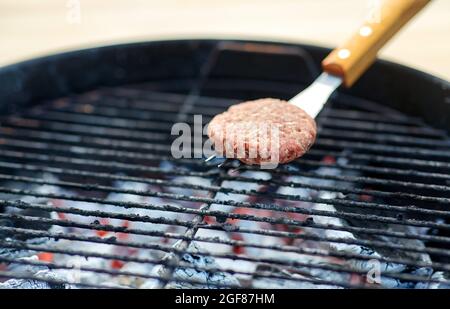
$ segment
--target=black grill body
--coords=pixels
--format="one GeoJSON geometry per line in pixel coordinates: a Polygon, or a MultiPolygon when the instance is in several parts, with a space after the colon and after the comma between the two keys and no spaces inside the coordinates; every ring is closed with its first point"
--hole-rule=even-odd
{"type": "Polygon", "coordinates": [[[193,115],[202,115],[205,122],[240,100],[267,97],[288,99],[310,84],[320,72],[320,60],[328,53],[327,49],[302,45],[238,41],[190,40],[141,43],[97,48],[43,58],[0,69],[0,98],[2,113],[0,133],[0,275],[5,287],[164,287],[168,288],[209,287],[295,288],[382,287],[418,288],[448,287],[449,258],[450,140],[447,134],[450,128],[449,82],[393,63],[378,61],[352,89],[338,91],[317,119],[319,130],[317,143],[308,154],[291,164],[266,171],[250,166],[242,166],[236,171],[236,162],[227,162],[220,170],[215,162],[205,163],[203,159],[174,159],[169,150],[174,137],[169,133],[174,122],[183,121],[193,125],[193,115]]]}

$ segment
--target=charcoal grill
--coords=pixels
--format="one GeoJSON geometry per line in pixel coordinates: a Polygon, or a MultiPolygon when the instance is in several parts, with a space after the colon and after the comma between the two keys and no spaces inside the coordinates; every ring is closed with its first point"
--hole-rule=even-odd
{"type": "Polygon", "coordinates": [[[263,171],[253,166],[236,167],[237,162],[228,162],[219,169],[216,162],[204,162],[204,158],[173,159],[170,152],[172,124],[181,121],[193,124],[193,115],[202,115],[205,122],[231,105],[242,100],[264,97],[288,99],[312,82],[320,71],[320,61],[330,50],[312,46],[261,42],[201,40],[138,43],[90,49],[41,58],[0,69],[0,98],[2,111],[0,133],[0,285],[7,287],[66,288],[70,287],[163,288],[181,287],[224,288],[307,288],[448,287],[450,266],[449,204],[450,180],[450,127],[449,82],[393,63],[378,61],[352,89],[338,91],[318,118],[319,138],[309,153],[291,164],[263,171]]]}

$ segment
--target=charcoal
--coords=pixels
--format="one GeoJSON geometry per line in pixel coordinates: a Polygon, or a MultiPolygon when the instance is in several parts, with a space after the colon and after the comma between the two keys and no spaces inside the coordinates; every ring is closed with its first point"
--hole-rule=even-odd
{"type": "MultiPolygon", "coordinates": [[[[239,287],[240,285],[236,278],[231,274],[219,271],[213,273],[203,270],[198,270],[194,268],[189,268],[189,266],[176,267],[173,273],[173,279],[168,283],[167,288],[180,289],[196,288],[205,289],[214,289],[218,288],[218,285],[234,287],[239,287]],[[184,280],[191,280],[199,283],[194,283],[183,281],[184,280]]],[[[188,253],[183,254],[181,261],[195,267],[219,268],[219,266],[212,257],[201,251],[196,243],[194,242],[189,246],[188,253]]],[[[144,288],[149,288],[153,286],[156,280],[150,280],[141,287],[144,288]]],[[[161,273],[161,266],[156,266],[153,273],[157,275],[161,273]]]]}

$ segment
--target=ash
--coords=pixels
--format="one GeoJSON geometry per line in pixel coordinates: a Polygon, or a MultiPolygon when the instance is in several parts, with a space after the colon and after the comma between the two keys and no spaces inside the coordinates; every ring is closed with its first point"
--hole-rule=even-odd
{"type": "MultiPolygon", "coordinates": [[[[165,286],[166,288],[185,289],[189,289],[193,288],[200,289],[216,289],[220,287],[239,287],[240,285],[238,280],[234,276],[229,273],[218,271],[214,272],[210,272],[206,270],[200,270],[199,268],[219,269],[219,266],[212,257],[208,256],[208,252],[201,252],[197,243],[193,241],[190,245],[187,251],[189,252],[182,255],[181,262],[185,265],[182,267],[178,267],[174,269],[172,277],[169,283],[165,286]],[[190,266],[194,268],[189,268],[190,266]]],[[[164,267],[158,264],[151,272],[159,277],[163,277],[164,267]]],[[[141,288],[153,288],[159,281],[153,279],[146,282],[141,288]]]]}
{"type": "MultiPolygon", "coordinates": [[[[69,278],[62,276],[56,272],[51,270],[47,266],[41,265],[31,265],[15,263],[11,263],[8,270],[14,272],[26,275],[31,275],[36,278],[36,280],[24,279],[10,279],[2,283],[0,281],[0,289],[66,289],[73,288],[73,286],[67,283],[58,283],[61,282],[68,282],[69,278]]],[[[21,257],[16,260],[20,261],[38,261],[38,256],[34,255],[29,257],[21,257]]]]}
{"type": "MultiPolygon", "coordinates": [[[[331,252],[356,254],[371,257],[371,260],[341,260],[329,258],[328,265],[346,265],[358,271],[368,273],[378,267],[380,274],[379,278],[370,278],[366,279],[359,275],[346,275],[341,273],[316,270],[305,268],[304,271],[308,271],[316,278],[326,278],[341,282],[350,282],[368,285],[368,280],[373,279],[372,284],[377,284],[387,288],[438,288],[440,284],[432,284],[420,282],[409,282],[383,276],[383,272],[412,274],[435,279],[443,278],[442,272],[434,272],[431,267],[410,267],[400,264],[380,262],[379,258],[399,258],[424,262],[431,265],[432,262],[428,254],[420,254],[395,250],[379,250],[358,245],[353,245],[340,242],[329,242],[320,248],[331,252]]],[[[361,239],[373,239],[366,236],[356,235],[350,232],[327,229],[305,229],[305,233],[334,239],[356,240],[361,239]]],[[[367,223],[355,222],[349,222],[340,218],[323,216],[310,216],[313,222],[323,225],[332,225],[337,227],[356,226],[365,227],[367,223]]],[[[303,177],[291,177],[290,181],[311,184],[318,184],[333,187],[349,187],[349,184],[332,180],[314,180],[303,177]]],[[[390,231],[403,232],[415,234],[426,234],[426,229],[402,225],[384,224],[376,227],[390,231]]],[[[421,240],[401,239],[383,236],[378,239],[387,243],[396,243],[419,248],[425,248],[425,244],[421,240]]],[[[330,167],[320,167],[314,172],[320,175],[339,175],[342,170],[330,167]]],[[[326,204],[311,203],[307,205],[312,209],[331,212],[336,212],[336,207],[326,204]]],[[[323,199],[333,199],[345,197],[339,193],[323,191],[319,191],[316,196],[323,199]]],[[[283,188],[284,194],[302,195],[306,189],[283,188]]],[[[345,158],[338,158],[337,165],[344,165],[348,163],[345,158]]],[[[355,208],[343,209],[347,212],[356,212],[355,208]]],[[[304,202],[301,207],[305,207],[304,202]]],[[[359,176],[354,172],[353,175],[359,176]]]]}
{"type": "MultiPolygon", "coordinates": [[[[308,252],[323,252],[323,255],[302,254],[250,247],[232,247],[224,245],[203,243],[199,244],[210,252],[239,254],[259,259],[269,259],[300,262],[309,266],[305,267],[289,267],[282,269],[273,266],[267,269],[263,263],[243,261],[237,262],[225,259],[216,259],[222,267],[258,274],[262,268],[265,274],[277,275],[282,274],[287,278],[282,279],[245,275],[234,275],[242,282],[250,282],[251,287],[264,288],[341,288],[328,282],[336,282],[369,286],[373,284],[388,288],[444,288],[444,284],[407,281],[384,276],[384,272],[416,275],[437,280],[444,280],[445,274],[435,271],[430,267],[410,267],[400,264],[381,262],[380,258],[399,258],[432,264],[430,256],[424,253],[418,254],[388,250],[379,251],[372,248],[338,242],[312,241],[300,238],[294,239],[246,233],[230,232],[224,226],[224,231],[201,230],[197,235],[202,236],[213,236],[223,239],[231,239],[255,244],[274,245],[285,245],[294,248],[301,248],[308,252]],[[356,254],[366,256],[367,260],[347,259],[325,256],[331,252],[356,254]],[[324,265],[351,268],[355,273],[332,271],[323,269],[324,265]],[[370,273],[377,266],[379,270],[379,277],[371,278],[370,273]],[[367,278],[357,272],[368,274],[367,278]]],[[[317,236],[321,238],[355,240],[368,238],[348,232],[329,229],[306,228],[294,228],[284,225],[274,226],[264,222],[237,220],[228,220],[227,224],[254,230],[276,230],[284,232],[293,232],[307,236],[317,236]]],[[[281,216],[300,221],[308,221],[323,225],[332,225],[338,227],[357,226],[358,222],[349,222],[341,218],[271,211],[267,210],[231,207],[218,204],[212,205],[211,210],[224,210],[234,213],[254,215],[260,217],[277,218],[281,216]]],[[[225,201],[229,200],[256,203],[254,202],[274,203],[280,206],[298,207],[304,209],[327,211],[332,213],[338,211],[334,206],[326,204],[278,199],[250,197],[244,195],[218,193],[215,198],[225,201]]],[[[279,186],[274,191],[282,195],[328,199],[344,198],[342,194],[323,190],[317,191],[305,188],[301,186],[279,186]]],[[[299,176],[288,176],[281,179],[286,182],[320,186],[351,188],[352,184],[340,181],[299,176]]],[[[236,181],[224,181],[221,187],[260,192],[273,192],[273,188],[252,182],[236,181]]],[[[426,229],[402,225],[386,224],[380,228],[390,231],[405,232],[421,235],[427,233],[426,229]]],[[[388,243],[397,243],[418,248],[425,248],[425,244],[419,240],[401,239],[390,237],[379,237],[381,241],[388,243]]],[[[273,178],[269,172],[247,171],[239,175],[254,180],[268,180],[273,178]]],[[[323,166],[312,171],[317,175],[342,175],[342,170],[338,168],[323,166]]],[[[344,156],[337,159],[337,165],[344,165],[348,163],[344,156]]],[[[334,158],[324,158],[324,163],[330,159],[334,162],[334,158]]],[[[346,212],[356,212],[353,208],[346,212]]],[[[353,176],[359,176],[356,172],[353,176]]]]}
{"type": "MultiPolygon", "coordinates": [[[[144,278],[149,274],[153,274],[160,260],[165,256],[166,250],[147,249],[116,245],[112,243],[98,243],[65,239],[13,237],[14,239],[7,237],[4,241],[19,242],[26,244],[41,245],[51,250],[81,250],[88,255],[100,253],[105,256],[120,256],[155,261],[155,263],[117,260],[109,258],[72,255],[59,253],[37,252],[33,250],[22,250],[0,247],[0,255],[17,263],[4,263],[4,271],[19,273],[22,277],[28,275],[34,279],[10,279],[1,283],[1,288],[75,288],[79,284],[91,284],[106,287],[127,288],[125,287],[146,288],[152,281],[144,278]],[[44,265],[29,265],[19,263],[28,260],[38,261],[42,263],[49,262],[70,267],[70,269],[49,268],[44,265]],[[90,268],[132,273],[136,275],[111,275],[106,273],[83,270],[90,268]],[[63,285],[48,283],[44,279],[55,282],[68,282],[63,285]]],[[[128,230],[169,234],[183,234],[186,228],[170,224],[159,224],[91,216],[82,216],[65,212],[66,209],[78,209],[82,210],[108,212],[115,214],[127,214],[147,218],[163,218],[167,220],[191,221],[193,216],[189,214],[156,209],[138,208],[124,208],[104,203],[100,204],[58,199],[40,198],[26,196],[20,199],[25,203],[45,205],[54,207],[55,211],[48,213],[42,213],[10,207],[5,208],[5,213],[28,215],[97,226],[119,227],[128,230]]],[[[197,271],[195,267],[219,268],[212,257],[199,254],[198,248],[194,245],[190,247],[191,253],[183,255],[182,259],[185,264],[190,264],[195,268],[181,267],[174,272],[174,278],[199,281],[192,287],[212,288],[221,285],[239,286],[238,281],[229,274],[218,272],[197,271]]],[[[141,233],[120,233],[97,229],[47,225],[37,227],[37,229],[61,235],[69,234],[104,239],[113,238],[121,241],[142,244],[156,244],[169,249],[177,240],[172,238],[145,235],[141,233]]],[[[150,196],[112,192],[104,200],[130,202],[159,206],[170,205],[199,209],[201,203],[178,202],[174,203],[173,200],[150,196]]],[[[116,181],[113,187],[141,192],[164,192],[163,188],[156,185],[125,181],[116,181]]],[[[41,194],[52,194],[76,196],[77,192],[56,186],[44,185],[24,185],[19,188],[35,191],[41,194]]],[[[210,181],[200,177],[178,177],[177,182],[204,185],[209,185],[210,181]]],[[[189,194],[196,196],[206,196],[204,191],[191,190],[179,192],[184,189],[164,188],[169,193],[189,194]]],[[[189,287],[188,283],[174,282],[169,286],[174,288],[189,287]]],[[[56,177],[50,174],[43,174],[41,178],[51,181],[58,181],[56,177]]],[[[2,199],[15,201],[16,196],[3,194],[2,199]]],[[[6,226],[22,227],[16,222],[6,222],[6,226]]],[[[12,188],[18,188],[16,183],[5,184],[12,188]]]]}
{"type": "MultiPolygon", "coordinates": [[[[413,268],[401,264],[383,263],[378,259],[391,257],[417,260],[432,265],[430,255],[384,250],[335,242],[307,240],[312,236],[351,240],[370,239],[366,236],[358,235],[349,232],[238,219],[224,219],[204,216],[203,224],[216,224],[223,229],[199,229],[195,236],[207,241],[191,241],[185,254],[179,258],[179,266],[173,270],[164,286],[170,288],[217,288],[222,286],[264,288],[341,288],[336,282],[370,286],[366,278],[356,272],[367,273],[374,268],[374,260],[380,269],[380,275],[373,284],[391,288],[444,288],[442,284],[403,281],[383,276],[383,272],[418,275],[444,281],[447,274],[436,272],[431,267],[413,268]],[[240,232],[234,228],[283,233],[294,233],[304,237],[297,238],[240,232]],[[332,252],[359,254],[368,257],[371,261],[346,259],[326,256],[332,252]],[[284,267],[266,263],[261,260],[271,259],[287,263],[298,262],[306,266],[284,267]],[[305,254],[257,247],[257,245],[272,246],[304,250],[305,254]],[[323,266],[350,267],[354,273],[327,270],[323,266]],[[238,258],[233,260],[219,256],[230,253],[238,258]],[[212,272],[207,268],[216,268],[224,270],[212,272]],[[239,260],[243,256],[250,260],[239,260]],[[307,254],[317,252],[324,254],[307,254]]],[[[0,288],[74,288],[80,283],[111,287],[153,288],[162,282],[157,279],[148,279],[148,275],[166,278],[167,268],[160,263],[179,242],[176,238],[163,235],[185,235],[186,227],[173,224],[153,223],[93,216],[82,216],[63,211],[75,209],[126,215],[135,215],[142,218],[162,218],[169,220],[192,221],[195,216],[185,213],[146,208],[125,208],[104,203],[100,204],[61,199],[43,198],[23,196],[21,202],[51,206],[56,210],[48,212],[6,207],[4,212],[91,225],[89,229],[45,224],[39,224],[29,227],[18,221],[0,221],[0,225],[31,229],[61,235],[77,235],[106,241],[101,243],[42,237],[36,238],[10,234],[0,235],[5,242],[19,242],[26,245],[40,245],[53,251],[82,250],[87,256],[22,249],[0,248],[0,256],[15,262],[0,264],[1,270],[18,273],[22,277],[28,275],[33,279],[10,279],[0,283],[0,288]],[[114,240],[132,243],[160,245],[160,249],[147,249],[136,246],[119,246],[114,240]],[[103,272],[83,270],[92,268],[118,272],[119,276],[103,272]],[[70,267],[65,269],[41,265],[47,262],[70,267]],[[110,258],[115,256],[131,257],[142,261],[110,258]],[[101,227],[120,228],[122,232],[113,232],[101,227]],[[153,232],[163,236],[149,236],[144,233],[153,232]],[[135,275],[124,275],[119,272],[129,272],[135,275]],[[32,265],[26,262],[40,262],[32,265]]],[[[252,195],[217,192],[213,198],[219,201],[227,201],[272,204],[309,210],[343,211],[330,205],[273,197],[274,194],[296,197],[330,199],[343,198],[341,194],[324,190],[318,191],[299,186],[266,184],[263,180],[275,180],[287,183],[350,188],[350,183],[320,178],[297,176],[275,176],[266,171],[243,171],[238,175],[249,180],[222,181],[221,187],[257,193],[252,195]]],[[[151,206],[162,206],[167,205],[197,209],[203,204],[193,201],[181,201],[145,195],[146,192],[160,192],[208,198],[208,191],[183,187],[158,185],[128,181],[117,181],[112,184],[117,189],[135,190],[143,194],[110,193],[101,198],[110,201],[133,202],[151,206]]],[[[358,226],[361,222],[351,222],[337,218],[252,208],[234,207],[219,203],[210,205],[209,210],[256,216],[260,218],[284,218],[340,227],[358,226]]],[[[20,185],[13,183],[3,186],[35,191],[39,193],[75,196],[80,193],[69,189],[47,185],[20,185]]],[[[212,185],[210,178],[179,176],[168,179],[174,184],[212,185]]],[[[423,234],[428,230],[400,225],[386,225],[379,227],[386,230],[423,234]]],[[[425,244],[418,240],[400,240],[388,237],[379,237],[375,240],[423,248],[425,244]]],[[[309,172],[318,175],[339,175],[343,172],[338,168],[323,166],[309,172]]],[[[16,200],[18,196],[2,194],[0,198],[4,200],[16,200]]],[[[42,174],[43,179],[54,181],[58,180],[53,174],[42,174]]],[[[162,162],[161,167],[168,170],[176,168],[173,164],[162,162]]],[[[337,160],[338,165],[348,163],[344,157],[337,160]]]]}

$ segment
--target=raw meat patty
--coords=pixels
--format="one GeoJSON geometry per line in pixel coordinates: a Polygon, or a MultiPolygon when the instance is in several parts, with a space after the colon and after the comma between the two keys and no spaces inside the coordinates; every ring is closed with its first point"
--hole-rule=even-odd
{"type": "Polygon", "coordinates": [[[314,119],[300,108],[281,100],[269,98],[245,102],[231,106],[227,111],[214,117],[208,125],[208,135],[215,147],[216,152],[228,158],[236,158],[247,164],[278,163],[287,163],[303,155],[314,143],[316,136],[316,125],[314,119]]]}

